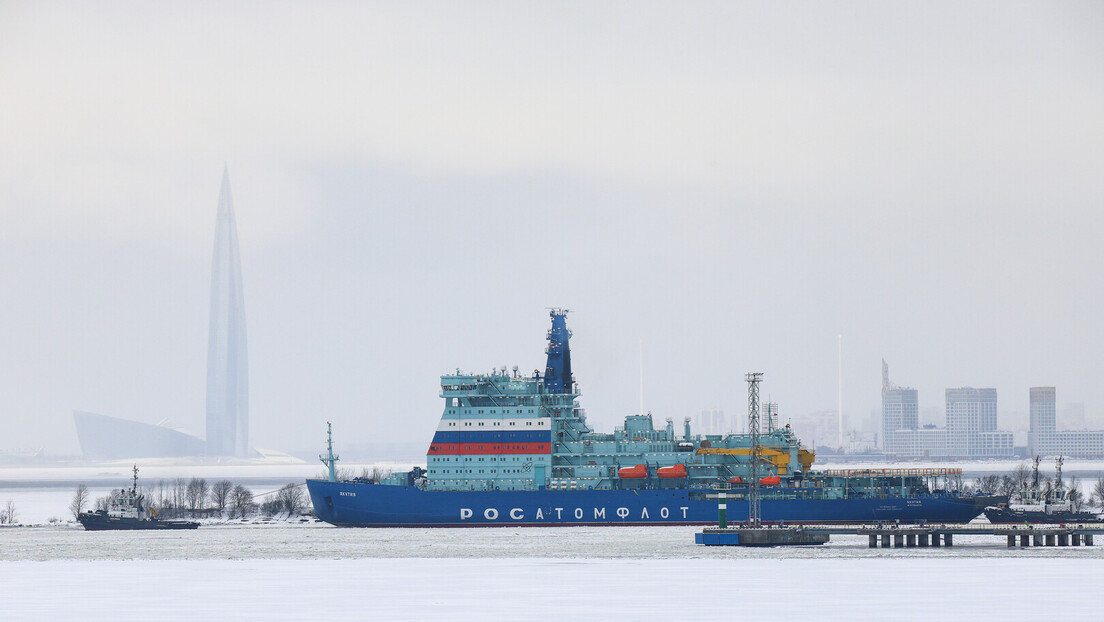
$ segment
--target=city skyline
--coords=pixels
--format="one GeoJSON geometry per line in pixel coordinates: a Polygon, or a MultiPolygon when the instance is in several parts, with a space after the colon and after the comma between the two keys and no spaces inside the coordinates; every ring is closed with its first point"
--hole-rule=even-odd
{"type": "MultiPolygon", "coordinates": [[[[212,183],[227,161],[233,165],[241,260],[248,276],[249,397],[251,445],[317,454],[331,420],[337,445],[426,439],[437,419],[437,377],[451,370],[542,366],[545,307],[572,308],[572,366],[595,429],[611,429],[638,407],[641,340],[647,410],[678,421],[706,409],[745,413],[743,373],[765,372],[764,399],[779,403],[782,417],[836,409],[842,336],[843,423],[850,428],[880,409],[879,358],[894,361],[894,374],[919,392],[921,414],[941,405],[944,388],[970,384],[1017,396],[1033,385],[1059,386],[1062,402],[1082,403],[1089,427],[1104,414],[1104,326],[1097,313],[1104,293],[1094,258],[1104,231],[1104,98],[1099,5],[1082,4],[1065,11],[1030,5],[885,6],[876,11],[810,4],[801,9],[716,3],[672,11],[641,5],[628,21],[614,4],[572,5],[533,11],[471,7],[462,16],[417,5],[323,6],[308,20],[292,5],[267,7],[259,30],[256,6],[219,5],[203,12],[72,5],[62,10],[19,2],[0,4],[0,88],[10,94],[0,118],[0,294],[8,329],[0,338],[0,443],[12,448],[46,446],[52,455],[78,452],[73,409],[156,423],[164,418],[196,432],[204,429],[212,183]]],[[[1004,399],[1002,413],[1027,412],[1026,398],[1004,399]]]]}

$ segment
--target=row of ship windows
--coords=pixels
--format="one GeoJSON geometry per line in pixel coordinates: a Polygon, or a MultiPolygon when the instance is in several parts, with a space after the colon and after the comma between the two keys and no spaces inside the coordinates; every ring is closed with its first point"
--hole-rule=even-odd
{"type": "MultiPolygon", "coordinates": [[[[509,414],[510,410],[505,408],[501,409],[495,409],[486,409],[490,411],[490,414],[496,414],[500,413],[505,414],[509,414]]],[[[455,408],[450,408],[448,411],[449,414],[456,414],[459,410],[455,408]]],[[[473,410],[469,408],[467,409],[463,409],[463,414],[472,414],[473,410]]],[[[517,408],[515,410],[516,414],[522,414],[525,409],[517,408]]],[[[482,409],[478,409],[476,414],[484,414],[486,410],[482,409]]],[[[531,408],[527,410],[528,414],[533,414],[535,410],[531,408]]]]}
{"type": "MultiPolygon", "coordinates": [[[[489,458],[489,461],[515,461],[513,462],[522,461],[533,461],[533,456],[515,456],[510,458],[502,457],[497,458],[493,457],[489,458]]],[[[437,461],[451,461],[451,457],[435,457],[431,456],[431,459],[435,459],[437,461]]],[[[466,462],[474,460],[471,457],[461,460],[466,462]]],[[[474,461],[484,461],[483,456],[474,461]]],[[[541,460],[539,456],[536,460],[541,460]]],[[[458,463],[461,459],[457,458],[458,463]]]]}
{"type": "MultiPolygon", "coordinates": [[[[502,423],[497,421],[492,423],[492,427],[498,427],[502,425],[502,423]]],[[[531,426],[535,424],[531,421],[525,421],[526,426],[531,426]]],[[[458,422],[450,422],[449,425],[451,427],[456,427],[458,422]]],[[[468,427],[472,427],[472,422],[465,422],[464,426],[468,427]]],[[[511,420],[508,424],[510,426],[514,426],[516,422],[511,420]]],[[[484,422],[478,422],[478,427],[481,427],[485,425],[484,422]]],[[[542,425],[538,421],[538,426],[542,425]]]]}
{"type": "MultiPolygon", "coordinates": [[[[481,445],[477,447],[469,444],[465,444],[461,451],[478,451],[485,450],[485,446],[481,445]]],[[[523,447],[518,445],[512,446],[495,445],[490,449],[500,451],[510,449],[522,449],[523,447]]],[[[431,445],[430,451],[444,451],[444,447],[440,447],[437,445],[431,445]]],[[[535,449],[542,450],[546,449],[546,444],[535,444],[535,449]]],[[[527,444],[527,446],[531,446],[533,444],[527,444]]]]}
{"type": "MultiPolygon", "coordinates": [[[[474,472],[480,474],[485,473],[484,469],[460,469],[452,471],[457,474],[467,473],[470,474],[474,472]]],[[[501,473],[521,473],[522,469],[501,469],[501,473]]],[[[429,473],[432,475],[439,472],[437,469],[429,469],[429,473]]],[[[447,468],[439,471],[440,473],[447,474],[451,472],[447,468]]],[[[490,474],[495,474],[499,472],[497,469],[489,469],[490,474]]]]}

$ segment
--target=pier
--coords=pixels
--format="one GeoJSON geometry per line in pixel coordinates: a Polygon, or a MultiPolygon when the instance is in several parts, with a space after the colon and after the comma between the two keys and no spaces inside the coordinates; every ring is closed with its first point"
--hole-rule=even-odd
{"type": "Polygon", "coordinates": [[[980,523],[964,524],[885,525],[881,524],[855,524],[851,525],[805,524],[798,526],[764,526],[753,528],[742,526],[707,528],[696,536],[696,543],[711,546],[764,546],[798,544],[825,544],[832,535],[847,535],[868,536],[868,548],[934,548],[955,546],[954,536],[992,536],[1005,539],[1008,548],[1093,546],[1095,535],[1104,534],[1104,524],[1067,524],[999,525],[980,523]]]}

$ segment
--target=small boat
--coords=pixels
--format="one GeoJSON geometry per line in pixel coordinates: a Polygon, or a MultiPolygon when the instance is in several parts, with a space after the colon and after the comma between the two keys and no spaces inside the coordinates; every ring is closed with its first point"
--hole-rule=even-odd
{"type": "Polygon", "coordinates": [[[138,469],[135,464],[133,471],[133,488],[121,490],[110,499],[106,510],[79,513],[78,520],[86,530],[94,531],[105,530],[192,529],[199,528],[199,523],[190,521],[158,519],[156,510],[148,504],[144,495],[139,493],[137,487],[138,469]]]}
{"type": "Polygon", "coordinates": [[[1045,487],[1040,487],[1038,469],[1039,457],[1034,458],[1032,482],[1030,486],[1024,483],[1019,491],[1011,495],[1008,502],[985,508],[984,513],[988,520],[995,524],[1040,523],[1054,524],[1071,523],[1097,523],[1104,522],[1100,515],[1094,513],[1075,510],[1071,492],[1065,488],[1062,479],[1062,456],[1056,460],[1056,477],[1054,487],[1048,482],[1045,487]]]}

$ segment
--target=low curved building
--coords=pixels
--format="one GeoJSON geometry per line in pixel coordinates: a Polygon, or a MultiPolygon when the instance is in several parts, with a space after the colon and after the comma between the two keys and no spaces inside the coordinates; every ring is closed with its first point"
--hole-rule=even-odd
{"type": "Polygon", "coordinates": [[[114,459],[203,456],[206,452],[205,440],[182,431],[162,425],[154,425],[82,411],[74,411],[73,415],[81,450],[85,457],[99,459],[114,459]]]}

